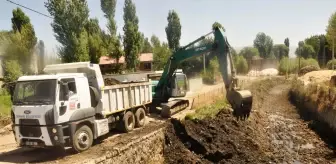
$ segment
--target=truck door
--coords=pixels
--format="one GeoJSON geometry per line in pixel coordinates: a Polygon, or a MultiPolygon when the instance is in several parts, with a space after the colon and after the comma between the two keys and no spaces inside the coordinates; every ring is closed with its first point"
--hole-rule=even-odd
{"type": "Polygon", "coordinates": [[[58,110],[57,111],[58,115],[57,113],[58,118],[57,119],[57,123],[61,123],[68,122],[70,117],[76,109],[80,108],[79,99],[77,90],[78,91],[75,78],[65,78],[67,79],[62,79],[60,80],[59,95],[58,94],[59,99],[58,103],[56,105],[58,110]]]}

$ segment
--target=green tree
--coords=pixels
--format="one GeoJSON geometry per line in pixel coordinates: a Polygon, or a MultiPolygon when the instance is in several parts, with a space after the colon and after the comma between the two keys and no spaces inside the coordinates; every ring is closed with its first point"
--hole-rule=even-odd
{"type": "Polygon", "coordinates": [[[109,33],[110,34],[105,34],[104,41],[105,45],[105,49],[106,49],[110,57],[112,57],[116,59],[118,63],[121,56],[125,55],[124,54],[120,40],[121,40],[121,37],[117,37],[117,28],[115,20],[115,16],[116,0],[101,0],[101,8],[104,13],[107,20],[107,26],[109,33]]]}
{"type": "Polygon", "coordinates": [[[165,29],[168,42],[169,47],[172,51],[176,51],[179,48],[180,44],[179,42],[181,37],[181,26],[179,17],[177,13],[173,10],[171,11],[169,11],[167,19],[168,23],[168,24],[165,29]]]}
{"type": "Polygon", "coordinates": [[[54,17],[53,21],[51,25],[55,34],[56,40],[62,45],[59,48],[59,55],[62,59],[63,62],[68,62],[87,61],[91,58],[89,57],[88,42],[88,38],[87,33],[85,29],[85,25],[87,24],[89,13],[88,5],[86,0],[48,0],[45,2],[45,6],[50,14],[50,15],[54,17]]]}
{"type": "Polygon", "coordinates": [[[235,65],[234,63],[237,73],[242,74],[243,74],[247,73],[248,69],[248,67],[247,60],[242,56],[238,55],[237,59],[235,65]]]}
{"type": "Polygon", "coordinates": [[[261,32],[257,34],[255,39],[254,42],[254,47],[258,49],[259,53],[262,58],[270,58],[271,56],[272,49],[273,45],[273,41],[271,37],[262,32],[261,32]]]}
{"type": "Polygon", "coordinates": [[[259,56],[259,52],[257,48],[251,47],[244,47],[239,53],[239,55],[244,57],[245,59],[250,60],[253,58],[251,57],[258,56],[259,56]]]}
{"type": "Polygon", "coordinates": [[[215,30],[217,28],[215,27],[222,28],[225,32],[225,29],[223,25],[218,22],[214,22],[212,26],[212,30],[215,30]]]}
{"type": "Polygon", "coordinates": [[[327,42],[332,46],[329,46],[332,51],[333,39],[334,41],[334,50],[336,47],[336,12],[334,12],[330,17],[328,23],[328,25],[326,31],[326,36],[327,42]]]}
{"type": "Polygon", "coordinates": [[[306,38],[304,42],[305,42],[305,44],[311,45],[313,48],[316,54],[316,55],[313,56],[317,57],[320,49],[320,37],[319,35],[315,35],[313,36],[312,36],[308,38],[306,38]]]}
{"type": "Polygon", "coordinates": [[[123,42],[125,54],[126,66],[127,69],[132,69],[136,72],[136,66],[138,62],[138,54],[140,51],[140,34],[138,30],[139,29],[138,25],[139,21],[137,16],[136,15],[136,7],[132,0],[125,0],[124,9],[124,21],[125,23],[123,28],[124,32],[124,37],[123,42]]]}
{"type": "Polygon", "coordinates": [[[299,43],[299,47],[296,49],[295,54],[299,57],[303,57],[304,59],[311,58],[316,58],[316,54],[314,50],[313,46],[306,44],[305,45],[302,41],[300,42],[299,43]]]}
{"type": "Polygon", "coordinates": [[[154,50],[153,49],[150,43],[148,38],[147,37],[143,40],[143,44],[142,53],[150,53],[154,50]]]}
{"type": "Polygon", "coordinates": [[[40,40],[37,47],[38,49],[38,72],[40,72],[40,74],[43,70],[45,66],[45,46],[43,41],[41,40],[40,40]]]}
{"type": "Polygon", "coordinates": [[[92,19],[91,17],[87,23],[85,27],[86,30],[88,34],[88,49],[90,58],[90,62],[95,63],[99,63],[99,58],[102,56],[107,54],[106,46],[105,45],[103,41],[102,35],[102,30],[100,29],[98,19],[96,18],[92,19]]]}
{"type": "Polygon", "coordinates": [[[165,66],[171,54],[171,49],[170,51],[169,47],[167,43],[161,43],[163,44],[159,46],[155,46],[153,49],[153,61],[154,69],[157,70],[162,70],[165,66]]]}
{"type": "Polygon", "coordinates": [[[12,28],[14,33],[20,33],[20,37],[21,37],[25,47],[30,51],[32,51],[37,42],[37,40],[33,26],[30,21],[29,17],[25,15],[25,13],[19,8],[17,8],[12,11],[12,13],[13,17],[11,18],[12,24],[12,28]]]}
{"type": "Polygon", "coordinates": [[[274,55],[276,59],[280,60],[284,57],[288,57],[289,55],[289,48],[284,44],[276,44],[275,46],[274,44],[272,51],[273,51],[273,55],[274,55]]]}
{"type": "Polygon", "coordinates": [[[4,63],[4,81],[7,82],[11,82],[16,81],[21,75],[22,77],[22,71],[21,71],[22,69],[19,63],[15,60],[6,60],[4,63]]]}
{"type": "Polygon", "coordinates": [[[288,36],[284,41],[284,44],[287,45],[285,46],[289,48],[290,44],[288,36]]]}
{"type": "Polygon", "coordinates": [[[153,48],[161,46],[160,40],[159,39],[156,35],[152,35],[151,40],[151,44],[153,48]]]}

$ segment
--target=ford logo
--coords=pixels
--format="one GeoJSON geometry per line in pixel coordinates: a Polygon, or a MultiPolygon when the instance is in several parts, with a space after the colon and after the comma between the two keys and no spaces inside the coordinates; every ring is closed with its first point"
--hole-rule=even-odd
{"type": "Polygon", "coordinates": [[[30,110],[26,110],[25,109],[24,114],[30,114],[32,112],[30,110]]]}

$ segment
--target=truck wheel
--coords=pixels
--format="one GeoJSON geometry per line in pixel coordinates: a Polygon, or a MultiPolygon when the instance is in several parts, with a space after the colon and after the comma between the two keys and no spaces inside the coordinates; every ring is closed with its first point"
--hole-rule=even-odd
{"type": "Polygon", "coordinates": [[[123,119],[121,123],[121,130],[124,132],[129,132],[133,130],[135,126],[135,117],[133,113],[134,112],[128,111],[124,114],[123,119]]]}
{"type": "Polygon", "coordinates": [[[136,110],[135,117],[135,127],[141,127],[145,125],[146,118],[146,114],[144,109],[143,108],[139,108],[136,110]]]}
{"type": "Polygon", "coordinates": [[[77,129],[73,137],[73,148],[78,152],[82,152],[88,149],[92,146],[93,140],[93,135],[92,130],[86,125],[84,125],[77,129]]]}

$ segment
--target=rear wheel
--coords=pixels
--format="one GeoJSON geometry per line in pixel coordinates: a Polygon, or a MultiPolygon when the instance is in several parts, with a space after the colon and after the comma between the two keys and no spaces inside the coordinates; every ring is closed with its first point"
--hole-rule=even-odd
{"type": "Polygon", "coordinates": [[[135,127],[141,127],[145,125],[146,118],[146,114],[144,109],[143,108],[139,108],[136,110],[135,117],[135,127]]]}
{"type": "Polygon", "coordinates": [[[122,120],[121,121],[121,127],[120,127],[123,132],[129,132],[133,130],[135,126],[135,118],[134,114],[130,111],[127,111],[124,115],[122,120]]]}
{"type": "Polygon", "coordinates": [[[90,148],[93,142],[93,135],[92,130],[86,125],[84,125],[77,129],[74,136],[73,137],[73,148],[78,152],[82,152],[90,148]]]}

